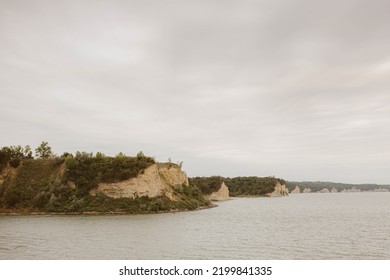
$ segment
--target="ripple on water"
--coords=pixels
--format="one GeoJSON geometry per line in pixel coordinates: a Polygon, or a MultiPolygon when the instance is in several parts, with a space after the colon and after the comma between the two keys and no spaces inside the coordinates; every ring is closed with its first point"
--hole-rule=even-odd
{"type": "Polygon", "coordinates": [[[390,221],[387,217],[390,212],[390,193],[350,193],[348,194],[305,194],[279,198],[241,198],[219,203],[219,207],[200,211],[151,215],[105,216],[57,216],[35,217],[31,216],[13,217],[0,216],[0,259],[390,259],[390,221]]]}

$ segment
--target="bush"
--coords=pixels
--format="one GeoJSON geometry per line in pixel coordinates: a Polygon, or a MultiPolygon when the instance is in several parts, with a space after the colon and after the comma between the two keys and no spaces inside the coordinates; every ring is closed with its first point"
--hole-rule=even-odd
{"type": "Polygon", "coordinates": [[[6,192],[5,197],[5,202],[8,207],[13,207],[21,201],[22,194],[21,194],[20,190],[15,189],[17,188],[13,188],[6,192]]]}
{"type": "Polygon", "coordinates": [[[228,187],[231,196],[249,195],[260,196],[264,196],[274,191],[274,188],[278,180],[277,178],[273,177],[236,177],[234,178],[225,178],[225,183],[228,187]]]}
{"type": "Polygon", "coordinates": [[[35,197],[33,201],[33,206],[37,208],[37,209],[44,210],[49,201],[51,194],[44,191],[43,191],[39,193],[38,193],[35,197]]]}
{"type": "Polygon", "coordinates": [[[15,159],[11,159],[9,163],[10,163],[10,167],[11,165],[14,169],[15,168],[19,167],[21,162],[20,158],[13,158],[15,159]]]}
{"type": "Polygon", "coordinates": [[[79,154],[74,158],[67,158],[65,162],[66,164],[66,170],[65,179],[74,182],[83,195],[84,194],[90,191],[89,190],[95,187],[100,183],[110,183],[123,181],[137,176],[146,168],[155,163],[153,159],[148,157],[130,157],[124,156],[112,158],[113,157],[95,157],[79,154]]]}
{"type": "Polygon", "coordinates": [[[217,191],[221,188],[223,181],[224,181],[222,177],[218,176],[214,176],[212,177],[200,177],[190,178],[189,181],[190,185],[199,188],[202,193],[206,195],[210,194],[217,191]]]}

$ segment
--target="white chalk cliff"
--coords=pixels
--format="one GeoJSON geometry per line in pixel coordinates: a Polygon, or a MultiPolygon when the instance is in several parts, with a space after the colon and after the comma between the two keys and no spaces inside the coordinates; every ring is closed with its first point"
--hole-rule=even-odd
{"type": "Polygon", "coordinates": [[[230,198],[229,194],[229,190],[227,186],[226,186],[224,182],[223,181],[219,190],[208,195],[206,195],[206,199],[213,201],[220,201],[229,200],[230,198]]]}
{"type": "Polygon", "coordinates": [[[296,186],[295,189],[290,192],[291,194],[296,193],[300,193],[300,189],[299,186],[296,186]]]}
{"type": "Polygon", "coordinates": [[[275,187],[275,188],[273,192],[268,194],[267,195],[271,197],[285,196],[289,193],[287,188],[285,184],[282,185],[278,180],[275,186],[275,187]]]}
{"type": "Polygon", "coordinates": [[[103,193],[109,197],[118,198],[126,197],[129,198],[147,196],[152,198],[164,195],[170,199],[175,200],[173,190],[174,186],[189,185],[188,178],[178,165],[170,163],[156,163],[145,169],[143,173],[136,177],[128,180],[114,183],[100,183],[97,188],[92,189],[90,192],[91,195],[95,195],[98,193],[103,193]]]}
{"type": "Polygon", "coordinates": [[[329,190],[326,188],[324,188],[319,191],[316,192],[320,193],[329,193],[329,190]]]}

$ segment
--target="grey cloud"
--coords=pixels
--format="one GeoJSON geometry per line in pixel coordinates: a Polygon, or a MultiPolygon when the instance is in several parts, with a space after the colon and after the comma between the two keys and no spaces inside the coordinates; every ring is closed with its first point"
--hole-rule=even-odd
{"type": "Polygon", "coordinates": [[[162,160],[170,158],[184,161],[190,175],[274,175],[296,180],[335,180],[349,182],[371,182],[388,183],[387,170],[390,111],[389,89],[390,59],[390,38],[386,36],[390,26],[388,1],[274,1],[55,1],[0,1],[0,90],[3,107],[0,112],[1,146],[17,144],[36,144],[47,139],[58,152],[79,150],[98,151],[113,154],[122,151],[130,154],[142,150],[162,160]]]}

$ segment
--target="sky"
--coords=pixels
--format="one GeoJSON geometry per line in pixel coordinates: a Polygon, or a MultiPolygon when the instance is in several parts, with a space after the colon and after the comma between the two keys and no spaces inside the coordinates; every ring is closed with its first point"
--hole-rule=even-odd
{"type": "Polygon", "coordinates": [[[183,162],[183,168],[189,176],[273,176],[295,181],[323,181],[390,184],[390,1],[377,1],[250,0],[178,0],[100,1],[0,0],[0,146],[23,145],[37,146],[47,140],[55,153],[82,151],[101,152],[113,156],[120,152],[133,156],[141,151],[159,161],[183,162]]]}

